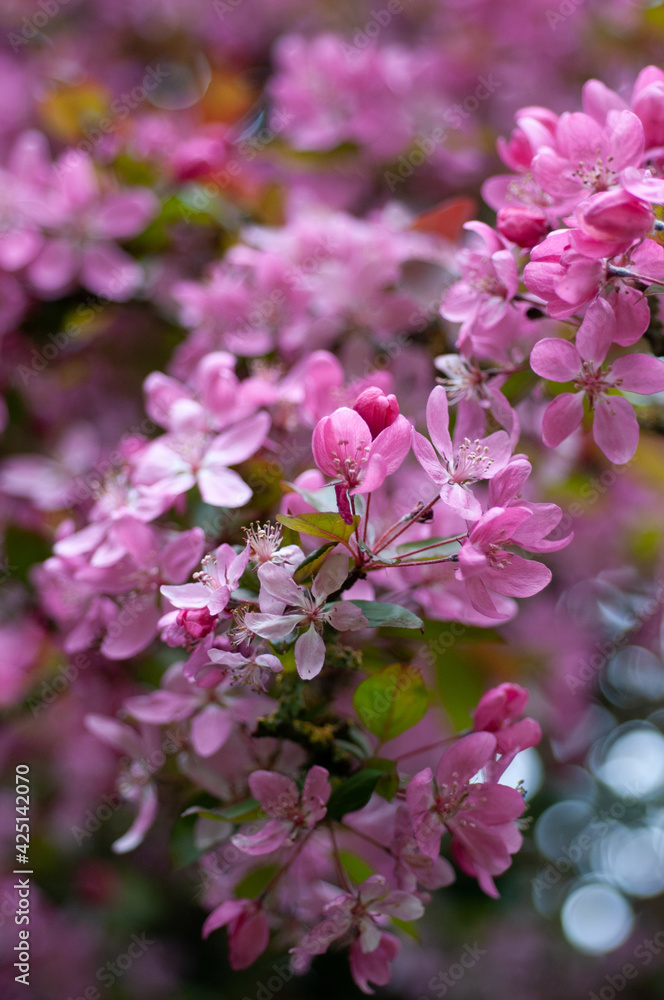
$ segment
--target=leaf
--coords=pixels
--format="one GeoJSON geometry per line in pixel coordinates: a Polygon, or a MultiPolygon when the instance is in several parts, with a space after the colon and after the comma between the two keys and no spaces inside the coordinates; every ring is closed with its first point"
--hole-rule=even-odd
{"type": "Polygon", "coordinates": [[[378,601],[355,600],[351,601],[362,611],[369,623],[369,627],[376,627],[387,626],[401,628],[423,628],[423,621],[410,611],[398,605],[378,601]]]}
{"type": "Polygon", "coordinates": [[[465,196],[457,196],[446,200],[434,208],[417,217],[409,228],[418,232],[436,235],[455,242],[461,236],[464,223],[475,217],[477,210],[477,204],[475,199],[465,196]]]}
{"type": "Polygon", "coordinates": [[[431,538],[427,540],[422,540],[403,543],[397,546],[397,551],[399,555],[407,555],[414,551],[418,562],[426,561],[430,560],[435,561],[444,557],[457,554],[461,548],[461,542],[454,540],[450,541],[443,538],[431,538]],[[423,552],[418,552],[425,546],[433,546],[435,542],[439,543],[434,547],[428,548],[423,552]]]}
{"type": "Polygon", "coordinates": [[[395,926],[399,928],[408,935],[419,942],[420,938],[419,929],[417,925],[414,921],[404,921],[396,917],[392,916],[392,920],[395,926]]]}
{"type": "Polygon", "coordinates": [[[388,801],[393,799],[399,787],[399,780],[396,762],[390,759],[373,757],[368,762],[369,767],[380,769],[383,773],[376,786],[376,792],[388,801]]]}
{"type": "Polygon", "coordinates": [[[218,811],[218,816],[223,819],[232,821],[238,823],[253,819],[263,815],[258,802],[255,798],[249,798],[242,801],[220,809],[218,811]]]}
{"type": "Polygon", "coordinates": [[[364,860],[351,852],[339,850],[339,858],[343,867],[353,881],[358,884],[362,883],[374,873],[372,868],[368,866],[364,860]]]}
{"type": "Polygon", "coordinates": [[[261,867],[252,871],[241,880],[235,887],[236,898],[254,899],[264,890],[280,869],[279,865],[274,864],[261,867]]]}
{"type": "Polygon", "coordinates": [[[400,664],[392,664],[363,681],[357,688],[353,697],[353,705],[361,722],[383,742],[393,739],[419,722],[425,714],[428,706],[428,693],[417,668],[400,664]]]}
{"type": "Polygon", "coordinates": [[[331,541],[323,544],[308,556],[298,567],[293,575],[294,581],[299,584],[303,584],[308,580],[312,578],[320,568],[325,560],[326,554],[338,543],[331,541]]]}
{"type": "Polygon", "coordinates": [[[192,813],[178,818],[173,825],[170,838],[170,851],[174,869],[181,869],[193,863],[206,851],[198,847],[195,838],[195,832],[198,816],[192,813]]]}
{"type": "Polygon", "coordinates": [[[347,813],[356,811],[364,807],[369,801],[377,783],[383,772],[377,769],[364,769],[345,780],[333,790],[327,805],[327,816],[332,819],[341,820],[347,813]]]}
{"type": "Polygon", "coordinates": [[[332,540],[336,543],[340,541],[347,541],[356,530],[360,520],[357,514],[353,519],[353,523],[349,525],[344,522],[340,514],[336,512],[317,512],[293,516],[279,514],[276,518],[279,523],[291,529],[311,536],[324,538],[332,540]]]}

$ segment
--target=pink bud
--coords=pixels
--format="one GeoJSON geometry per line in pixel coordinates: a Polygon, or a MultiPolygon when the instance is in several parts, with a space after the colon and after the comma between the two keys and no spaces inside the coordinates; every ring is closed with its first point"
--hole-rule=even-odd
{"type": "Polygon", "coordinates": [[[370,386],[359,395],[352,407],[363,419],[369,428],[373,439],[382,431],[393,423],[399,415],[399,403],[393,394],[387,395],[379,388],[375,386],[370,386]]]}
{"type": "Polygon", "coordinates": [[[545,216],[537,210],[524,207],[510,206],[500,209],[497,216],[497,228],[501,235],[518,246],[525,248],[530,248],[538,244],[547,234],[549,227],[545,216]]]}
{"type": "Polygon", "coordinates": [[[184,609],[179,611],[176,620],[178,625],[183,627],[188,636],[195,640],[199,640],[214,630],[217,620],[216,616],[211,616],[207,607],[196,609],[184,609]]]}

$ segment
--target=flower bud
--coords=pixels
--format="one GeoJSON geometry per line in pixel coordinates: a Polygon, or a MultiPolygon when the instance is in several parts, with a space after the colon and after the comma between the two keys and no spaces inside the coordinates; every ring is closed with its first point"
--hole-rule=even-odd
{"type": "Polygon", "coordinates": [[[622,189],[600,193],[591,197],[577,206],[575,212],[579,227],[591,238],[602,241],[624,241],[628,243],[645,236],[651,228],[654,220],[654,214],[649,206],[622,189]]]}
{"type": "Polygon", "coordinates": [[[194,640],[199,640],[214,630],[217,620],[216,616],[211,616],[207,607],[194,609],[184,609],[179,611],[176,619],[177,625],[183,627],[187,635],[194,640]]]}
{"type": "Polygon", "coordinates": [[[376,438],[378,434],[393,423],[399,415],[399,403],[393,394],[385,395],[381,389],[375,386],[370,386],[359,395],[353,406],[353,410],[359,414],[370,429],[372,438],[376,438]]]}
{"type": "Polygon", "coordinates": [[[497,217],[497,228],[503,237],[523,248],[530,248],[538,244],[547,234],[549,227],[545,216],[537,210],[518,206],[509,206],[499,210],[497,217]]]}

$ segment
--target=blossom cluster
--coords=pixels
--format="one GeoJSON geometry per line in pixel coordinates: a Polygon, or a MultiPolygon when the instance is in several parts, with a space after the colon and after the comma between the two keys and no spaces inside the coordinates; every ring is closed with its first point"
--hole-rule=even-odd
{"type": "MultiPolygon", "coordinates": [[[[271,946],[289,954],[298,974],[329,949],[347,948],[352,978],[365,994],[388,983],[408,926],[461,871],[492,898],[523,841],[527,802],[505,773],[518,755],[540,743],[540,724],[525,714],[529,692],[517,682],[488,680],[462,726],[447,708],[433,641],[446,621],[467,629],[519,628],[519,602],[545,592],[561,554],[574,551],[574,533],[560,505],[547,500],[547,455],[566,462],[594,444],[616,466],[630,462],[637,450],[643,399],[664,392],[664,361],[657,355],[664,281],[664,71],[650,66],[638,75],[630,100],[593,79],[584,86],[582,112],[525,107],[497,150],[509,173],[488,178],[482,194],[496,224],[475,220],[468,199],[452,198],[424,215],[394,189],[380,172],[409,154],[442,120],[463,135],[475,128],[432,44],[351,46],[329,33],[281,36],[267,93],[266,137],[249,144],[257,125],[250,100],[235,123],[145,109],[85,151],[68,149],[27,119],[11,123],[1,137],[0,336],[4,339],[2,426],[10,445],[0,465],[1,519],[44,542],[0,639],[11,654],[0,687],[1,704],[41,715],[40,668],[56,661],[90,666],[107,694],[85,704],[83,744],[123,755],[116,791],[133,816],[112,849],[120,855],[142,848],[164,820],[164,777],[178,773],[178,825],[191,833],[204,908],[203,937],[226,927],[231,968],[246,969],[271,946]],[[29,452],[12,435],[8,410],[24,406],[43,435],[43,454],[29,452]],[[144,351],[139,390],[125,392],[123,355],[144,351]],[[30,340],[34,326],[62,325],[50,343],[30,340]],[[319,156],[320,172],[304,180],[299,164],[319,156]],[[347,154],[347,171],[329,168],[347,154]]],[[[472,148],[432,150],[425,184],[485,166],[472,148]]],[[[222,44],[238,54],[258,44],[239,19],[222,44]]],[[[480,94],[475,76],[463,85],[480,94]]]]}

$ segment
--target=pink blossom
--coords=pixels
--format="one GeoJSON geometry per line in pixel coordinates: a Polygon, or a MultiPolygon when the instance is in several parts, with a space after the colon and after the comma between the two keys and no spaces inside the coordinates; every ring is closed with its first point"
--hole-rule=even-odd
{"type": "Polygon", "coordinates": [[[523,798],[515,789],[502,785],[471,780],[484,768],[493,762],[497,744],[495,736],[487,731],[462,737],[442,755],[434,778],[430,768],[425,768],[412,778],[406,790],[407,803],[412,817],[415,836],[422,852],[434,859],[439,855],[442,834],[447,830],[452,834],[454,855],[465,870],[468,862],[490,877],[508,869],[513,851],[512,840],[507,832],[525,808],[523,798]]]}
{"type": "Polygon", "coordinates": [[[238,833],[231,838],[235,846],[249,855],[259,855],[269,853],[282,847],[292,845],[300,833],[311,830],[326,816],[326,804],[331,793],[328,770],[316,765],[307,772],[301,796],[293,780],[275,772],[257,770],[249,778],[249,789],[270,819],[259,831],[253,834],[238,833]]]}
{"type": "Polygon", "coordinates": [[[322,669],[325,657],[325,643],[320,634],[325,623],[340,631],[363,629],[369,625],[361,610],[349,601],[335,601],[326,607],[327,598],[339,590],[348,576],[348,558],[340,552],[328,558],[315,578],[311,591],[297,585],[284,567],[268,563],[261,570],[261,595],[265,591],[272,602],[279,602],[283,611],[288,607],[294,609],[288,613],[245,613],[241,624],[249,631],[272,641],[285,640],[296,628],[307,627],[307,631],[300,635],[295,644],[295,660],[299,674],[304,679],[314,678],[322,669]]]}
{"type": "Polygon", "coordinates": [[[370,386],[359,395],[353,405],[353,410],[359,414],[368,426],[374,439],[384,430],[393,424],[399,415],[399,403],[393,394],[386,395],[378,386],[370,386]]]}
{"type": "Polygon", "coordinates": [[[455,574],[457,579],[463,581],[473,607],[488,617],[497,619],[503,617],[492,599],[492,593],[514,597],[527,597],[539,592],[551,581],[551,571],[543,564],[506,551],[505,546],[512,544],[514,533],[533,516],[530,510],[517,506],[505,508],[495,507],[488,510],[473,526],[459,553],[459,566],[455,574]]]}
{"type": "Polygon", "coordinates": [[[342,406],[329,416],[321,419],[314,430],[312,445],[315,462],[322,472],[338,480],[336,488],[339,509],[346,523],[352,523],[351,509],[347,499],[347,493],[369,494],[381,486],[387,476],[392,474],[400,467],[411,446],[412,426],[406,418],[400,415],[374,438],[365,420],[354,410],[342,406]]]}
{"type": "Polygon", "coordinates": [[[216,618],[225,608],[233,591],[237,588],[248,563],[250,551],[249,543],[239,554],[229,544],[223,543],[213,552],[205,556],[201,563],[201,570],[194,575],[196,582],[177,586],[162,586],[161,592],[176,608],[187,610],[206,610],[212,618],[216,618]]]}
{"type": "Polygon", "coordinates": [[[467,437],[453,445],[448,426],[449,418],[446,391],[438,385],[431,393],[427,405],[427,425],[433,445],[444,460],[444,465],[439,461],[432,445],[425,437],[417,432],[413,433],[413,449],[418,462],[440,489],[440,496],[444,503],[466,518],[476,519],[481,515],[482,509],[480,502],[469,487],[476,482],[491,478],[506,464],[511,453],[510,439],[504,431],[499,431],[481,440],[470,441],[467,437]]]}
{"type": "Polygon", "coordinates": [[[578,333],[576,346],[562,339],[548,338],[538,342],[531,355],[531,367],[540,376],[555,382],[573,382],[577,393],[561,393],[548,405],[543,421],[543,440],[550,447],[556,447],[580,426],[583,416],[583,400],[585,396],[594,416],[593,433],[595,441],[610,461],[622,464],[632,459],[638,443],[639,429],[632,405],[622,396],[610,394],[616,389],[643,394],[650,394],[664,390],[664,362],[650,355],[638,354],[625,355],[606,367],[602,364],[613,339],[615,326],[610,307],[599,298],[588,311],[578,333]]]}
{"type": "Polygon", "coordinates": [[[541,729],[537,722],[531,718],[517,719],[524,711],[528,698],[528,691],[513,683],[504,683],[484,693],[473,714],[473,727],[475,731],[484,731],[492,733],[496,736],[496,751],[500,754],[511,754],[536,745],[541,741],[541,729]]]}
{"type": "Polygon", "coordinates": [[[252,490],[230,466],[239,464],[252,456],[264,443],[270,424],[269,415],[261,412],[236,424],[213,437],[197,429],[163,436],[150,444],[139,458],[134,481],[144,487],[146,492],[173,499],[198,484],[203,500],[210,504],[235,508],[243,505],[252,497],[252,490]]]}
{"type": "Polygon", "coordinates": [[[483,222],[469,222],[463,227],[474,232],[479,238],[480,248],[476,250],[462,250],[456,257],[463,276],[444,295],[440,313],[449,320],[462,322],[460,341],[461,346],[476,324],[483,327],[491,327],[501,318],[518,289],[518,274],[515,260],[511,251],[501,236],[483,222]]]}

